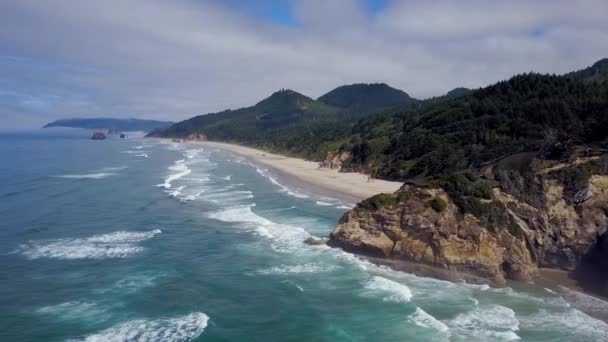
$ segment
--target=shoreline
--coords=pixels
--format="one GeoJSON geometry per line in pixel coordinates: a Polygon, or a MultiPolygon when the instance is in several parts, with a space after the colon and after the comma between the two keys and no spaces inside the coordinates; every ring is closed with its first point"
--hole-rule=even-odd
{"type": "MultiPolygon", "coordinates": [[[[353,202],[358,202],[379,193],[396,192],[404,183],[379,180],[368,181],[366,175],[358,173],[341,173],[334,169],[319,168],[317,162],[270,153],[265,151],[240,145],[217,142],[201,141],[189,141],[191,144],[213,148],[245,158],[258,165],[267,167],[275,172],[277,177],[287,185],[296,187],[304,190],[310,194],[332,197],[353,202]]],[[[549,288],[564,298],[575,308],[590,316],[608,323],[608,299],[581,287],[563,271],[554,269],[539,268],[539,273],[533,284],[526,284],[536,288],[549,288]]],[[[463,281],[480,284],[492,284],[488,279],[477,277],[473,275],[459,272],[454,272],[431,266],[399,260],[378,258],[350,252],[355,255],[378,265],[383,265],[395,270],[420,276],[446,280],[456,282],[463,281]]],[[[506,286],[519,282],[509,281],[506,286]]]]}
{"type": "Polygon", "coordinates": [[[249,147],[233,144],[205,141],[190,141],[189,143],[214,148],[240,156],[250,160],[259,165],[263,165],[274,171],[291,185],[292,184],[312,194],[334,197],[351,202],[356,203],[380,193],[395,193],[404,183],[375,179],[370,181],[366,175],[360,173],[346,172],[340,172],[336,169],[320,168],[317,162],[275,154],[249,147]]]}

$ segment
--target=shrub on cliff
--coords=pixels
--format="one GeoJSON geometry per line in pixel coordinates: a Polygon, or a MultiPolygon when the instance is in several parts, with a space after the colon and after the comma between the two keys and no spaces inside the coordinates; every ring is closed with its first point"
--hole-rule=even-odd
{"type": "Polygon", "coordinates": [[[398,201],[397,195],[389,194],[378,194],[363,201],[358,204],[358,207],[365,209],[372,210],[377,210],[390,205],[395,205],[398,201]]]}
{"type": "Polygon", "coordinates": [[[430,204],[431,208],[437,212],[441,212],[444,211],[447,205],[447,202],[441,198],[437,197],[432,200],[431,200],[430,204]]]}

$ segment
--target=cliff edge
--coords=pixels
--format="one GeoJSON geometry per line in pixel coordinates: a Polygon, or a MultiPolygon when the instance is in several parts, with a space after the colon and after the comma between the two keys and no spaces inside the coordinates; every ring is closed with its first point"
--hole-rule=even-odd
{"type": "Polygon", "coordinates": [[[533,281],[540,267],[566,270],[583,283],[594,284],[596,292],[608,295],[608,276],[605,271],[608,264],[608,240],[606,232],[608,225],[608,155],[587,151],[569,155],[568,160],[540,158],[538,153],[518,153],[486,165],[474,173],[469,171],[451,174],[416,184],[408,182],[394,194],[380,194],[362,202],[344,215],[330,236],[329,245],[353,252],[371,256],[405,261],[430,266],[471,282],[471,277],[488,281],[497,286],[504,285],[507,279],[533,281]]]}

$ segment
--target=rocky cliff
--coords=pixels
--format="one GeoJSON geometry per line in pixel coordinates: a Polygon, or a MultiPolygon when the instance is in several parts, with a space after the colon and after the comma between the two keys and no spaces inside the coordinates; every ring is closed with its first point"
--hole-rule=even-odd
{"type": "Polygon", "coordinates": [[[339,224],[331,234],[329,244],[353,252],[397,260],[403,260],[435,267],[451,273],[469,275],[489,280],[496,285],[503,285],[507,279],[532,281],[540,267],[555,268],[572,272],[573,276],[583,274],[595,276],[593,282],[608,294],[608,276],[602,272],[608,262],[608,250],[604,239],[608,225],[608,156],[604,155],[570,157],[569,160],[542,160],[529,153],[513,155],[485,167],[480,174],[462,173],[427,182],[423,185],[407,184],[394,194],[381,194],[364,201],[343,216],[339,224]]]}

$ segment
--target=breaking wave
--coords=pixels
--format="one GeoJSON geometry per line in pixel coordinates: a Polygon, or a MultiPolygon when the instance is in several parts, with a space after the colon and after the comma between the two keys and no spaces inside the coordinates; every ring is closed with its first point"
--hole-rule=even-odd
{"type": "Polygon", "coordinates": [[[161,230],[157,229],[152,231],[142,232],[119,231],[107,234],[97,235],[86,238],[74,238],[47,240],[30,241],[21,245],[15,252],[23,255],[29,259],[49,258],[60,259],[92,259],[115,258],[124,258],[138,253],[144,250],[138,243],[151,238],[161,233],[161,230]]]}
{"type": "Polygon", "coordinates": [[[410,301],[412,297],[412,292],[411,294],[410,288],[405,285],[389,279],[382,277],[378,276],[374,276],[364,284],[365,289],[373,291],[372,296],[379,292],[383,297],[384,301],[396,302],[400,302],[405,303],[410,301]]]}
{"type": "Polygon", "coordinates": [[[512,341],[521,339],[515,332],[519,330],[519,323],[512,309],[499,305],[489,305],[491,306],[478,307],[465,313],[461,313],[447,323],[453,333],[466,340],[469,339],[487,341],[512,341]]]}
{"type": "Polygon", "coordinates": [[[432,329],[444,334],[448,333],[449,336],[449,330],[448,326],[423,310],[421,308],[417,307],[414,313],[409,316],[409,320],[415,324],[422,327],[432,329]]]}
{"type": "Polygon", "coordinates": [[[305,264],[291,265],[286,265],[276,266],[268,269],[264,269],[257,272],[258,274],[269,275],[282,275],[297,274],[316,273],[329,272],[337,269],[337,266],[312,263],[305,264]]]}
{"type": "Polygon", "coordinates": [[[202,334],[208,323],[209,317],[203,313],[199,312],[195,312],[181,317],[157,319],[153,320],[138,319],[119,324],[110,328],[84,338],[78,341],[91,342],[111,342],[126,341],[151,342],[162,341],[173,342],[190,341],[195,339],[202,334]]]}
{"type": "Polygon", "coordinates": [[[109,172],[99,172],[101,173],[81,174],[70,174],[54,176],[58,178],[75,179],[101,179],[109,177],[118,175],[117,173],[109,172]]]}

